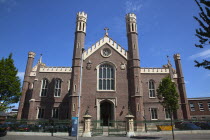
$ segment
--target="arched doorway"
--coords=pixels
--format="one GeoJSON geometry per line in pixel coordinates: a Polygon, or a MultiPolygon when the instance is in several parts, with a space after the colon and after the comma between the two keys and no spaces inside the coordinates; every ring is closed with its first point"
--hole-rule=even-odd
{"type": "Polygon", "coordinates": [[[108,122],[114,119],[114,107],[113,103],[106,100],[104,101],[102,101],[100,105],[100,120],[103,121],[103,126],[109,126],[109,123],[108,122]]]}

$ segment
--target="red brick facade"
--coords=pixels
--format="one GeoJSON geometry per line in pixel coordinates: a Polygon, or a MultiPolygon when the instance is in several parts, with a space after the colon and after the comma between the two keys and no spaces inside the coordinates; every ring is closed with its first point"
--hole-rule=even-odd
{"type": "Polygon", "coordinates": [[[189,106],[191,119],[200,120],[210,119],[210,98],[208,97],[204,98],[188,98],[188,102],[189,106]]]}
{"type": "Polygon", "coordinates": [[[143,116],[148,120],[154,119],[162,120],[166,120],[165,110],[160,104],[156,94],[156,90],[163,77],[170,75],[177,86],[177,90],[180,96],[180,108],[174,116],[175,119],[189,119],[189,109],[186,96],[185,86],[183,80],[184,78],[182,72],[180,56],[178,53],[174,55],[176,66],[176,71],[171,67],[170,63],[161,68],[141,68],[140,64],[138,47],[138,38],[136,16],[133,14],[126,14],[126,22],[128,42],[128,51],[124,49],[106,34],[105,36],[89,49],[84,49],[84,45],[86,33],[86,27],[87,15],[83,12],[77,14],[77,22],[76,27],[72,68],[68,67],[49,67],[42,63],[41,60],[32,68],[35,53],[29,51],[29,55],[23,86],[23,91],[19,106],[18,119],[28,119],[32,120],[41,119],[47,119],[54,117],[57,119],[69,119],[78,114],[78,100],[81,84],[81,102],[80,113],[81,118],[87,112],[91,115],[93,120],[109,119],[110,120],[125,120],[125,116],[130,112],[134,115],[136,120],[143,120],[143,116]],[[149,81],[153,82],[155,86],[149,87],[149,81]],[[154,96],[149,98],[150,94],[154,94],[154,96]]]}

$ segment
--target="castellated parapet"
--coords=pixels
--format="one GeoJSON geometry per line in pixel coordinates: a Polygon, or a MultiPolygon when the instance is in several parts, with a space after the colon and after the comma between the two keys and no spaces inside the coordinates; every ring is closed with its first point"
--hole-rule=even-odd
{"type": "Polygon", "coordinates": [[[174,54],[174,59],[176,60],[180,60],[181,58],[180,59],[180,54],[174,54]]]}
{"type": "Polygon", "coordinates": [[[136,15],[132,13],[130,13],[126,15],[126,23],[127,33],[137,33],[137,24],[136,19],[137,21],[136,15]]]}
{"type": "Polygon", "coordinates": [[[136,18],[137,19],[135,14],[131,13],[127,14],[126,15],[126,22],[136,22],[136,18]]]}
{"type": "Polygon", "coordinates": [[[28,55],[29,58],[34,58],[36,54],[33,52],[29,52],[28,55]]]}
{"type": "Polygon", "coordinates": [[[77,15],[77,20],[76,31],[86,33],[86,28],[87,14],[84,12],[78,12],[77,15]]]}
{"type": "Polygon", "coordinates": [[[84,22],[88,21],[87,20],[87,14],[84,12],[78,12],[77,15],[77,20],[80,21],[80,20],[84,22]]]}
{"type": "Polygon", "coordinates": [[[110,38],[106,36],[103,36],[105,37],[101,39],[85,51],[83,52],[84,58],[83,56],[84,60],[92,54],[101,47],[105,44],[107,43],[108,44],[120,54],[126,59],[128,58],[127,53],[127,51],[113,40],[110,38]]]}

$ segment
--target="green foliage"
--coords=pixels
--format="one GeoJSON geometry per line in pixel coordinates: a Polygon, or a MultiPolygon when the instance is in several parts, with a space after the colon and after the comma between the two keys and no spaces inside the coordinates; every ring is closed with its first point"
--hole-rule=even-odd
{"type": "MultiPolygon", "coordinates": [[[[201,28],[196,29],[196,36],[197,36],[199,40],[199,44],[195,44],[195,46],[200,48],[204,48],[204,46],[208,45],[209,47],[210,43],[210,1],[208,0],[200,0],[200,3],[196,0],[195,1],[198,6],[200,10],[199,17],[194,16],[195,20],[199,23],[200,27],[201,28]]],[[[201,62],[199,62],[195,60],[196,65],[194,66],[198,67],[202,67],[210,70],[210,61],[206,60],[204,60],[201,62]]]]}
{"type": "Polygon", "coordinates": [[[0,111],[3,111],[11,107],[10,105],[18,102],[21,95],[21,91],[20,86],[21,86],[19,76],[18,78],[17,73],[18,71],[14,65],[14,61],[12,58],[12,54],[10,54],[8,58],[2,58],[0,61],[0,111]]]}
{"type": "Polygon", "coordinates": [[[157,90],[157,94],[158,98],[163,106],[165,108],[173,112],[177,110],[179,108],[179,104],[178,102],[179,96],[176,90],[176,86],[174,82],[173,83],[168,75],[167,77],[163,78],[162,81],[159,86],[157,90]]]}

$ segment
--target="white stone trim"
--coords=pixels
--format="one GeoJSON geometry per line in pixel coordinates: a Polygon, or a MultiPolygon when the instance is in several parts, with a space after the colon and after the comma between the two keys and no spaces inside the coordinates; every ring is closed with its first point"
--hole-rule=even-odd
{"type": "Polygon", "coordinates": [[[151,107],[150,109],[149,107],[150,115],[151,120],[158,120],[159,116],[158,115],[158,108],[155,107],[151,107]],[[157,117],[156,119],[152,119],[152,109],[156,109],[157,117]]]}
{"type": "Polygon", "coordinates": [[[30,72],[30,76],[36,76],[36,72],[30,72]]]}
{"type": "Polygon", "coordinates": [[[210,100],[210,97],[201,97],[199,98],[187,98],[187,99],[192,101],[195,100],[210,100]]]}
{"type": "Polygon", "coordinates": [[[29,58],[34,58],[36,54],[33,52],[29,52],[28,55],[29,58]]]}
{"type": "Polygon", "coordinates": [[[147,82],[148,84],[148,95],[149,99],[153,99],[157,98],[156,93],[156,88],[155,81],[152,79],[151,79],[147,82]],[[155,97],[150,97],[150,90],[149,85],[150,87],[150,81],[152,81],[154,85],[154,91],[155,97]]]}
{"type": "Polygon", "coordinates": [[[30,99],[29,102],[35,102],[37,100],[33,99],[30,99]]]}
{"type": "Polygon", "coordinates": [[[35,65],[32,69],[33,72],[37,71],[37,67],[39,66],[35,65]]]}
{"type": "Polygon", "coordinates": [[[117,102],[117,98],[99,98],[97,99],[96,100],[97,114],[97,120],[100,120],[100,105],[102,101],[107,100],[113,103],[113,110],[114,114],[113,115],[113,119],[116,120],[116,110],[117,102]]]}
{"type": "Polygon", "coordinates": [[[60,108],[58,107],[53,107],[51,111],[51,117],[54,119],[59,119],[60,115],[59,116],[60,112],[60,108]],[[54,115],[53,110],[56,109],[57,109],[58,113],[58,118],[53,118],[53,113],[54,115]]]}
{"type": "MultiPolygon", "coordinates": [[[[166,113],[167,115],[166,109],[164,108],[165,120],[170,120],[172,118],[166,118],[166,113]]],[[[170,112],[169,115],[171,115],[170,112]]],[[[172,116],[173,118],[173,115],[172,116]]]]}
{"type": "Polygon", "coordinates": [[[176,73],[174,75],[173,73],[173,78],[176,78],[177,80],[178,77],[176,73]]]}
{"type": "Polygon", "coordinates": [[[128,54],[126,50],[124,49],[118,44],[110,38],[108,36],[104,36],[102,39],[97,42],[92,46],[85,51],[83,52],[83,56],[84,60],[87,58],[96,51],[104,45],[107,44],[110,46],[120,54],[127,60],[127,54],[128,54]]]}
{"type": "Polygon", "coordinates": [[[70,89],[71,79],[67,81],[68,89],[68,93],[70,89]]]}
{"type": "Polygon", "coordinates": [[[109,61],[105,61],[103,62],[102,62],[98,65],[96,66],[97,76],[96,74],[97,78],[97,85],[96,90],[99,91],[103,92],[116,91],[116,85],[117,81],[115,80],[117,80],[116,76],[117,68],[116,64],[113,63],[109,61]],[[99,69],[101,65],[103,65],[104,64],[108,64],[112,66],[113,66],[114,70],[114,90],[99,90],[99,69]]]}
{"type": "Polygon", "coordinates": [[[70,67],[44,67],[40,68],[39,72],[72,72],[72,68],[70,67]]]}
{"type": "MultiPolygon", "coordinates": [[[[41,85],[40,90],[39,97],[47,97],[47,93],[46,92],[46,96],[41,96],[43,83],[43,80],[47,80],[48,83],[47,84],[49,84],[49,80],[47,78],[43,78],[41,81],[41,85]]],[[[49,86],[49,85],[46,86],[48,87],[49,86]]],[[[48,89],[47,87],[47,92],[48,90],[48,89]]]]}
{"type": "Polygon", "coordinates": [[[107,47],[103,49],[102,48],[101,53],[102,57],[107,58],[111,56],[112,55],[112,51],[108,48],[107,47]],[[104,55],[104,49],[108,49],[110,52],[110,54],[106,55],[108,56],[104,55]]]}
{"type": "Polygon", "coordinates": [[[141,68],[141,73],[169,73],[169,69],[167,68],[141,68]]]}

